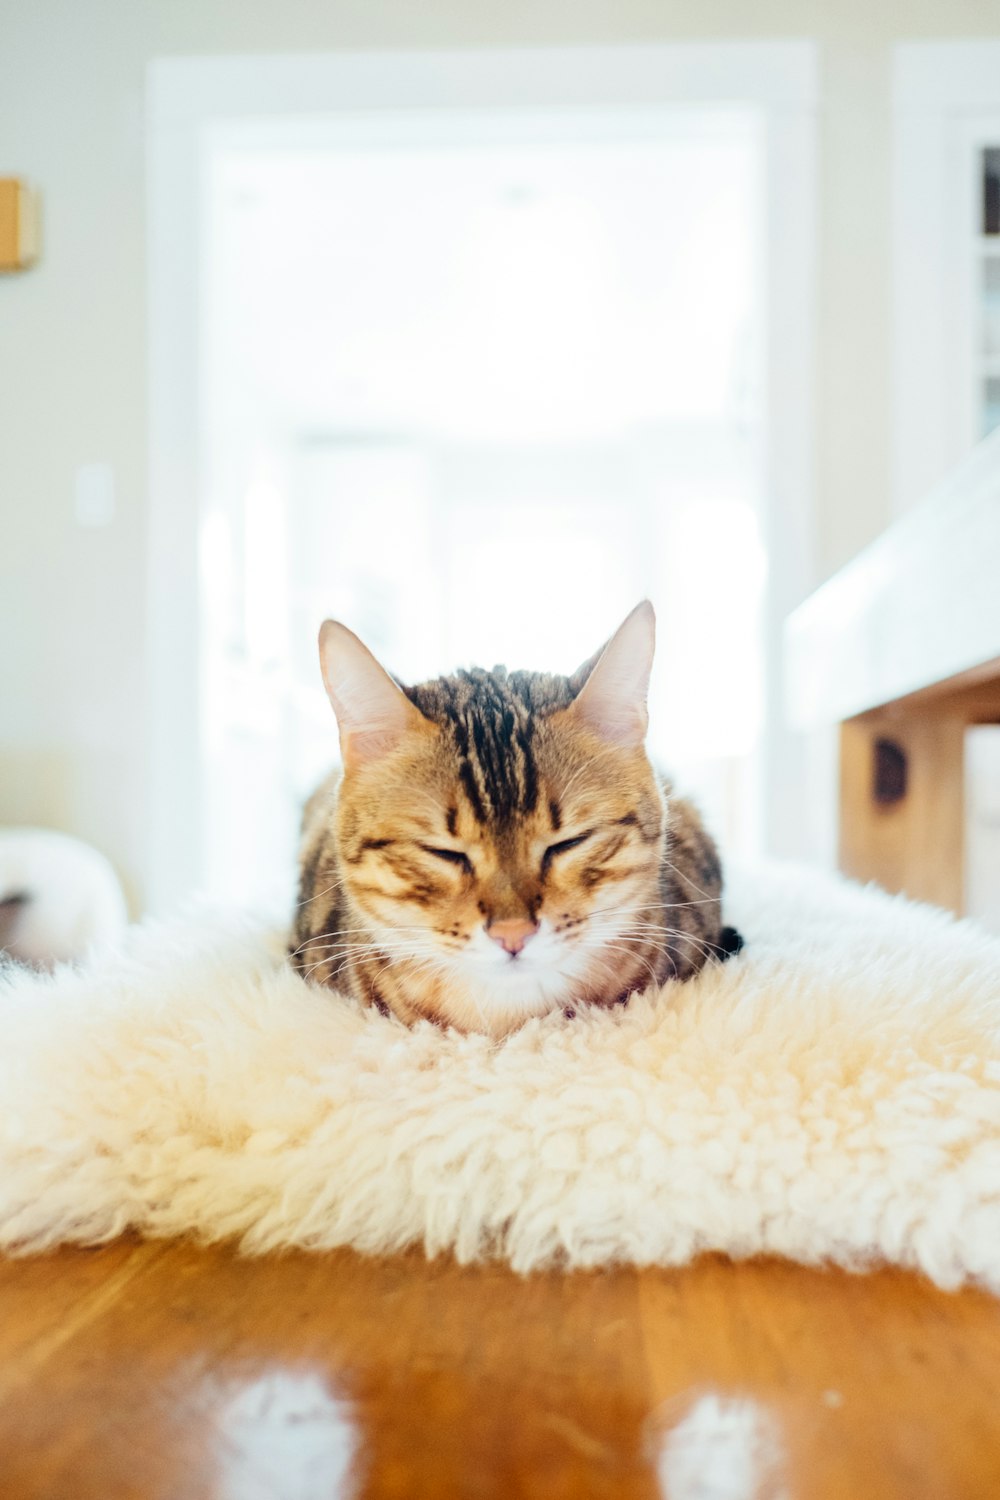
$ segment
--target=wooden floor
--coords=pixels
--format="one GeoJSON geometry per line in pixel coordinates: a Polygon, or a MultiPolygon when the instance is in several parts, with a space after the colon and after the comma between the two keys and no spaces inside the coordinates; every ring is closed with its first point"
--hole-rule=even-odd
{"type": "Polygon", "coordinates": [[[711,1257],[684,1271],[515,1277],[499,1268],[462,1269],[445,1260],[429,1265],[418,1255],[371,1261],[348,1253],[243,1261],[224,1249],[123,1242],[106,1248],[0,1264],[0,1492],[4,1500],[272,1500],[330,1500],[336,1496],[514,1499],[518,1497],[669,1497],[673,1500],[939,1500],[1000,1496],[1000,1303],[977,1291],[945,1296],[915,1277],[889,1271],[857,1277],[763,1261],[736,1265],[711,1257]]]}

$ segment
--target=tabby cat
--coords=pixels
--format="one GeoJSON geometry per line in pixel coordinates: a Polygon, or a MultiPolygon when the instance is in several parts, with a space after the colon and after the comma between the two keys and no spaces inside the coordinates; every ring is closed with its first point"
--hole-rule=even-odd
{"type": "Polygon", "coordinates": [[[325,686],[339,723],[343,766],[315,791],[304,812],[299,897],[290,956],[299,972],[411,1023],[421,1019],[501,1037],[534,1016],[581,1002],[611,1004],[654,983],[686,977],[743,946],[738,934],[720,924],[721,869],[717,852],[696,811],[653,772],[644,748],[647,691],[654,647],[654,612],[646,601],[631,613],[605,647],[570,676],[474,669],[407,688],[395,682],[347,627],[327,620],[319,635],[325,686]]]}

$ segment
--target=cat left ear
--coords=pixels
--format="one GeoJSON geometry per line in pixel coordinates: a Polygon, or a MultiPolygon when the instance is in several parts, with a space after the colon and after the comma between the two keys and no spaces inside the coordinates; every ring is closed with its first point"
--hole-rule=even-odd
{"type": "Polygon", "coordinates": [[[345,767],[371,761],[393,749],[405,735],[428,727],[428,722],[357,636],[341,623],[327,619],[321,627],[319,641],[321,667],[327,693],[337,718],[345,767]]]}
{"type": "Polygon", "coordinates": [[[570,681],[584,679],[583,685],[569,710],[592,732],[602,738],[621,745],[640,745],[644,740],[648,726],[647,697],[655,644],[655,614],[650,602],[646,599],[631,612],[600,653],[582,666],[570,681]]]}

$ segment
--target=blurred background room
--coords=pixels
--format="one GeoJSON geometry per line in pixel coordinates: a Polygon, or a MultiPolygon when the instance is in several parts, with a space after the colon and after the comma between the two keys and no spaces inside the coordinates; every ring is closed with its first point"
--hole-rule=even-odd
{"type": "MultiPolygon", "coordinates": [[[[837,864],[1000,923],[1000,704],[967,694],[1000,661],[1000,604],[983,593],[986,566],[1000,561],[1000,353],[1000,9],[995,0],[814,0],[534,3],[259,0],[7,0],[0,17],[0,244],[0,482],[3,562],[0,826],[67,832],[110,860],[134,916],[166,909],[196,888],[228,901],[288,908],[300,803],[336,754],[336,728],[319,679],[315,633],[325,615],[344,619],[404,681],[474,663],[571,671],[646,594],[658,607],[659,649],[651,700],[651,753],[697,796],[728,854],[837,864]],[[844,835],[850,720],[960,677],[963,737],[956,886],[921,886],[844,835]],[[964,549],[929,595],[918,571],[963,516],[964,549]],[[913,639],[905,594],[932,642],[911,670],[900,635],[913,639]],[[962,641],[939,663],[933,642],[951,632],[962,641]]],[[[864,741],[864,779],[897,859],[890,753],[864,741]]],[[[940,853],[921,803],[919,839],[940,853]]]]}

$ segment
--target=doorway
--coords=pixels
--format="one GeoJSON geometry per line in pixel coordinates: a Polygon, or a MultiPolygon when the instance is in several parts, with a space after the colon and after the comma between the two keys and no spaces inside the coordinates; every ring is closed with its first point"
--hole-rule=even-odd
{"type": "MultiPolygon", "coordinates": [[[[594,650],[640,596],[652,597],[659,614],[658,662],[651,697],[651,753],[697,796],[730,852],[770,847],[765,790],[781,759],[775,639],[785,598],[801,588],[802,511],[783,527],[784,488],[803,456],[776,444],[772,407],[802,356],[801,329],[775,340],[775,262],[797,247],[794,233],[776,248],[774,221],[808,222],[810,177],[800,170],[794,215],[776,185],[792,179],[790,156],[767,101],[690,98],[637,105],[618,99],[545,108],[482,100],[462,108],[274,111],[269,120],[235,111],[215,92],[182,137],[161,132],[160,176],[196,173],[198,237],[185,262],[197,295],[196,328],[163,330],[174,384],[158,414],[183,418],[176,377],[193,356],[198,439],[189,456],[195,503],[158,510],[176,545],[195,539],[198,578],[160,685],[172,675],[194,743],[153,716],[153,782],[189,787],[181,817],[152,830],[153,889],[169,898],[185,880],[228,900],[288,904],[299,805],[336,754],[336,729],[320,685],[314,640],[323,616],[344,618],[404,681],[474,663],[569,671],[594,650]],[[177,644],[195,676],[180,683],[177,644]]],[[[153,547],[154,651],[163,628],[163,550],[153,547]]],[[[556,54],[546,89],[557,102],[559,70],[582,59],[556,54]]],[[[178,483],[176,442],[153,481],[178,483]]],[[[161,290],[180,287],[176,257],[162,264],[161,290]]],[[[807,286],[810,267],[799,264],[789,290],[807,286]]]]}

